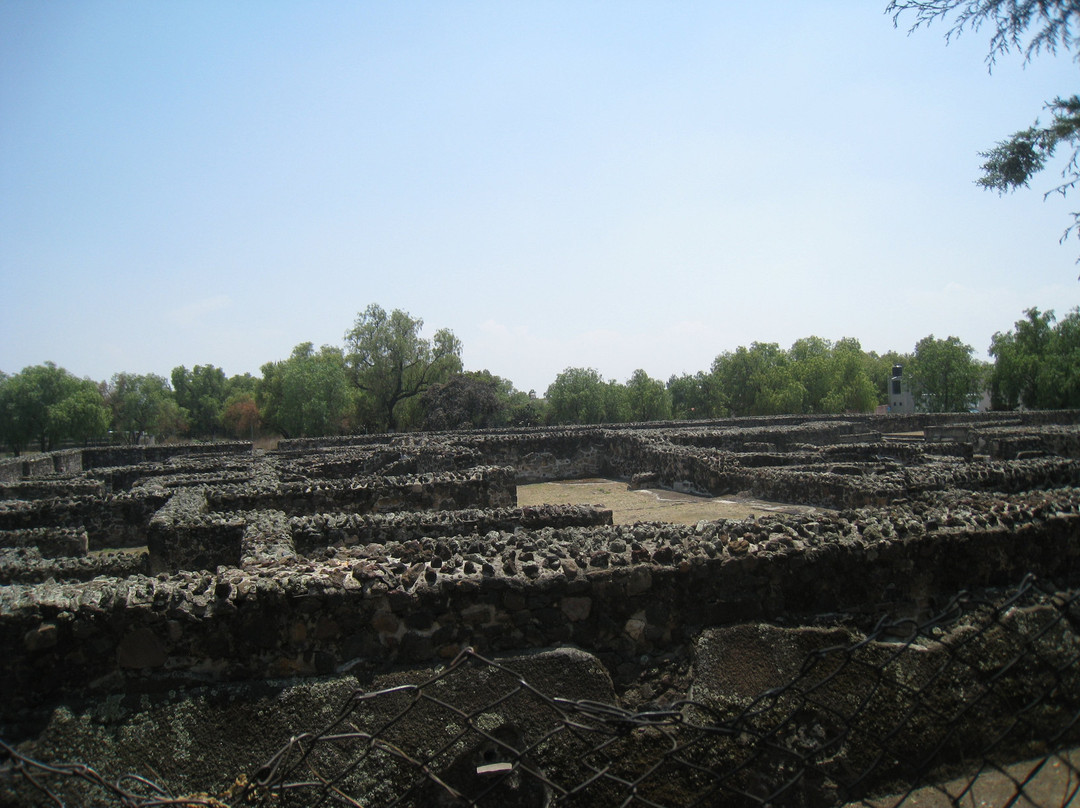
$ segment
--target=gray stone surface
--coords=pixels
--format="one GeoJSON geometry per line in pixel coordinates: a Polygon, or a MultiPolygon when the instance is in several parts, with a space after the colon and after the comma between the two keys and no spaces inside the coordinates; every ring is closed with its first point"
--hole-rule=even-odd
{"type": "MultiPolygon", "coordinates": [[[[476,728],[489,732],[511,723],[527,745],[534,745],[561,724],[561,714],[533,692],[608,703],[615,699],[610,677],[595,656],[565,647],[494,659],[497,667],[469,657],[450,670],[432,665],[373,676],[345,674],[333,677],[225,684],[133,696],[116,695],[94,700],[81,707],[57,706],[35,740],[19,746],[21,754],[50,761],[83,761],[111,781],[128,772],[146,777],[178,795],[202,792],[221,794],[237,777],[253,775],[295,736],[320,733],[344,714],[348,718],[333,730],[371,734],[416,758],[437,754],[432,764],[435,771],[450,767],[453,758],[485,741],[476,728]]],[[[375,766],[362,766],[345,785],[365,805],[369,794],[405,793],[414,780],[406,771],[398,782],[388,782],[386,758],[378,758],[375,766]]],[[[336,772],[363,753],[364,743],[318,744],[307,740],[295,748],[316,749],[313,764],[336,772]]],[[[6,795],[17,805],[37,805],[41,795],[27,788],[6,795]]],[[[79,805],[87,793],[62,780],[60,789],[79,805]]],[[[294,779],[308,779],[309,771],[299,768],[294,779]]],[[[287,755],[282,765],[289,766],[295,759],[287,755]]],[[[132,655],[153,653],[142,649],[132,655]]]]}

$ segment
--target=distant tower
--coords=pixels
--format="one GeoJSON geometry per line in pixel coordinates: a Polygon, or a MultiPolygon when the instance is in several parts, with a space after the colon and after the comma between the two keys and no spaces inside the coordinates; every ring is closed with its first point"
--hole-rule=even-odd
{"type": "Polygon", "coordinates": [[[892,367],[892,374],[889,385],[889,413],[909,414],[914,412],[914,398],[903,382],[903,365],[897,364],[892,367]]]}

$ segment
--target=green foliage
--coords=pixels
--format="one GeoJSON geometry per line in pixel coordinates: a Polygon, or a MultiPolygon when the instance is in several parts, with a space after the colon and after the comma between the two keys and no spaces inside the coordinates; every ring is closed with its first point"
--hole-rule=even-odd
{"type": "Polygon", "coordinates": [[[489,428],[502,425],[506,404],[500,397],[496,378],[485,371],[481,373],[454,374],[447,382],[432,385],[421,394],[421,404],[424,410],[423,429],[436,431],[443,430],[489,428]]]}
{"type": "Polygon", "coordinates": [[[260,380],[249,373],[231,376],[225,382],[225,396],[218,418],[222,426],[235,437],[243,439],[253,439],[255,432],[261,429],[263,423],[256,399],[260,380]]]}
{"type": "Polygon", "coordinates": [[[61,435],[60,426],[50,416],[50,409],[75,392],[79,381],[65,370],[50,362],[23,369],[13,382],[17,385],[19,419],[24,424],[27,436],[38,442],[40,452],[50,449],[61,435]]]}
{"type": "Polygon", "coordinates": [[[590,368],[568,368],[560,373],[547,389],[545,396],[547,404],[547,422],[554,424],[595,424],[605,422],[605,384],[599,372],[590,368]]]}
{"type": "MultiPolygon", "coordinates": [[[[1058,98],[1045,106],[1052,116],[1049,125],[1043,126],[1036,122],[1033,126],[1015,133],[1009,138],[996,144],[991,150],[980,154],[985,160],[978,184],[1003,194],[1021,187],[1027,187],[1032,176],[1041,171],[1063,143],[1072,150],[1072,155],[1062,172],[1062,182],[1046,194],[1057,192],[1065,196],[1080,180],[1078,161],[1080,154],[1080,97],[1074,95],[1067,98],[1058,98]]],[[[1080,221],[1080,213],[1074,213],[1074,222],[1066,232],[1066,236],[1080,221]]]]}
{"type": "Polygon", "coordinates": [[[33,440],[41,452],[53,449],[62,441],[69,439],[80,441],[103,434],[108,430],[109,415],[97,386],[93,381],[78,378],[51,362],[30,366],[13,376],[0,375],[0,439],[16,456],[33,440]]]}
{"type": "Polygon", "coordinates": [[[234,375],[228,378],[225,387],[225,394],[226,400],[240,394],[249,394],[254,395],[258,385],[259,379],[249,373],[245,373],[241,375],[234,375]]]}
{"type": "Polygon", "coordinates": [[[1040,313],[1037,308],[1025,309],[1026,318],[1016,322],[1012,331],[994,334],[989,352],[995,359],[990,381],[992,404],[995,409],[1014,409],[1021,405],[1030,409],[1080,408],[1080,310],[1074,309],[1056,325],[1054,311],[1040,313]]]}
{"type": "Polygon", "coordinates": [[[17,417],[17,401],[14,388],[11,384],[11,377],[0,370],[0,445],[18,455],[24,442],[20,440],[20,430],[17,417]]]}
{"type": "Polygon", "coordinates": [[[28,419],[24,401],[27,394],[25,382],[18,376],[8,376],[4,374],[0,379],[0,435],[6,448],[17,457],[33,437],[32,426],[28,419]]]}
{"type": "Polygon", "coordinates": [[[355,325],[346,335],[346,360],[352,383],[369,400],[362,412],[370,427],[393,431],[422,417],[419,404],[404,415],[399,411],[401,404],[415,398],[433,384],[447,381],[452,375],[461,371],[461,342],[447,329],[438,330],[430,341],[419,336],[424,321],[397,309],[388,315],[379,305],[371,304],[357,318],[355,325]]]}
{"type": "Polygon", "coordinates": [[[930,335],[918,341],[908,375],[918,407],[929,412],[963,412],[973,409],[982,393],[985,385],[985,374],[983,366],[973,358],[973,347],[962,343],[955,335],[941,340],[930,335]]]}
{"type": "Polygon", "coordinates": [[[222,409],[221,418],[222,425],[234,436],[241,439],[253,438],[255,431],[261,428],[262,422],[257,403],[253,394],[248,392],[236,392],[227,399],[222,409]]]}
{"type": "Polygon", "coordinates": [[[138,375],[121,372],[113,376],[105,390],[105,401],[111,411],[114,428],[124,433],[130,443],[137,443],[146,435],[169,436],[183,434],[186,428],[184,414],[175,401],[167,380],[163,377],[153,374],[138,375]]]}
{"type": "Polygon", "coordinates": [[[625,387],[614,380],[609,380],[603,384],[602,389],[603,413],[602,422],[609,423],[623,423],[630,420],[629,409],[625,387]]]}
{"type": "Polygon", "coordinates": [[[50,362],[10,376],[0,372],[0,442],[16,453],[34,440],[44,450],[67,438],[82,441],[108,430],[110,421],[134,443],[147,435],[213,434],[221,428],[242,439],[265,425],[288,437],[329,435],[361,429],[425,428],[430,430],[564,424],[593,424],[756,415],[864,412],[888,401],[893,364],[902,364],[919,406],[932,412],[969,410],[989,382],[995,409],[1080,407],[1080,308],[1057,323],[1053,313],[1029,309],[1011,331],[994,335],[990,351],[995,358],[992,375],[955,336],[940,341],[931,335],[919,342],[914,354],[864,352],[858,340],[847,338],[834,342],[815,336],[799,339],[786,351],[774,343],[754,343],[717,355],[709,372],[671,376],[666,385],[638,368],[624,384],[605,380],[596,369],[571,367],[559,374],[542,399],[487,371],[461,373],[461,344],[449,330],[440,330],[431,341],[419,337],[422,321],[396,309],[391,315],[372,304],[360,316],[346,337],[347,349],[301,343],[286,360],[264,364],[261,379],[247,374],[228,378],[214,365],[173,368],[172,383],[157,375],[116,374],[106,386],[80,380],[50,362]]]}
{"type": "Polygon", "coordinates": [[[629,421],[640,422],[667,420],[672,417],[672,397],[662,381],[652,378],[642,369],[637,369],[626,383],[625,398],[629,421]]]}
{"type": "Polygon", "coordinates": [[[350,390],[344,355],[339,347],[323,346],[317,353],[309,341],[295,347],[289,359],[262,365],[263,378],[258,386],[256,399],[263,421],[279,431],[286,437],[307,437],[339,434],[345,425],[345,419],[352,408],[353,398],[350,390]]]}
{"type": "Polygon", "coordinates": [[[614,380],[605,381],[596,369],[566,368],[548,388],[545,396],[546,412],[544,420],[552,424],[579,424],[618,423],[663,420],[671,419],[671,395],[661,381],[650,378],[644,370],[638,369],[624,385],[614,380]]]}
{"type": "Polygon", "coordinates": [[[93,438],[105,435],[109,429],[111,418],[99,388],[94,382],[84,379],[73,393],[49,407],[48,418],[53,424],[57,435],[69,438],[80,443],[84,443],[93,438]]]}
{"type": "Polygon", "coordinates": [[[171,375],[172,386],[177,404],[186,412],[192,433],[197,436],[214,437],[221,425],[221,414],[227,394],[227,383],[223,369],[209,365],[196,365],[190,372],[183,365],[173,369],[171,375]]]}
{"type": "Polygon", "coordinates": [[[807,391],[791,371],[789,357],[774,343],[753,342],[750,347],[740,346],[733,352],[725,352],[714,360],[712,371],[719,397],[724,408],[735,416],[780,414],[802,412],[807,391]]]}
{"type": "Polygon", "coordinates": [[[845,338],[835,343],[812,335],[796,341],[787,352],[774,343],[755,343],[718,356],[711,367],[712,386],[717,403],[710,408],[714,411],[727,411],[734,415],[814,414],[871,411],[878,401],[878,393],[870,375],[872,361],[855,339],[845,338]]]}
{"type": "Polygon", "coordinates": [[[672,375],[667,382],[667,389],[671,399],[672,417],[679,420],[688,420],[705,419],[725,416],[729,414],[723,407],[716,389],[715,377],[700,370],[696,375],[685,374],[678,376],[672,375]]]}
{"type": "Polygon", "coordinates": [[[874,388],[876,403],[880,405],[890,403],[890,390],[893,368],[896,364],[905,368],[909,367],[913,358],[911,354],[902,354],[895,351],[889,351],[879,355],[872,351],[865,355],[867,374],[874,388]]]}
{"type": "Polygon", "coordinates": [[[507,400],[507,425],[517,427],[529,427],[538,426],[546,422],[547,416],[547,404],[545,400],[537,397],[534,391],[525,392],[514,390],[507,400]]]}
{"type": "Polygon", "coordinates": [[[830,380],[828,392],[817,402],[811,400],[809,412],[824,413],[865,412],[872,411],[878,402],[876,387],[870,377],[867,355],[862,350],[859,341],[852,338],[844,338],[833,345],[827,370],[830,380]]]}

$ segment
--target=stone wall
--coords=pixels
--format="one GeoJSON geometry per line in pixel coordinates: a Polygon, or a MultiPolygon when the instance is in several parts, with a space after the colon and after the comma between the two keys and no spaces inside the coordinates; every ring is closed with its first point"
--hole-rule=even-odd
{"type": "Polygon", "coordinates": [[[86,557],[89,547],[88,535],[84,529],[70,528],[31,528],[27,529],[7,530],[0,532],[0,548],[35,548],[40,556],[52,558],[61,557],[86,557]]]}
{"type": "Polygon", "coordinates": [[[424,662],[450,658],[468,644],[484,653],[568,643],[595,652],[618,677],[632,678],[647,658],[686,647],[703,627],[840,612],[869,619],[884,612],[918,615],[959,589],[1006,585],[1031,572],[1063,586],[1080,581],[1080,491],[1066,490],[1008,497],[969,495],[910,505],[810,517],[703,523],[697,527],[654,524],[543,530],[368,545],[302,564],[268,564],[171,575],[36,586],[12,585],[0,590],[0,642],[10,650],[0,665],[0,689],[15,696],[6,711],[94,685],[100,691],[137,690],[164,676],[172,683],[326,674],[348,667],[424,662]]]}
{"type": "MultiPolygon", "coordinates": [[[[226,447],[218,454],[189,450],[168,455],[79,454],[79,470],[58,471],[4,482],[0,519],[0,691],[10,695],[0,707],[0,736],[31,735],[39,713],[62,701],[295,676],[334,676],[445,662],[467,646],[488,654],[570,645],[597,655],[623,694],[659,663],[683,664],[705,629],[762,621],[812,622],[824,615],[850,626],[872,626],[881,615],[924,616],[960,590],[1010,586],[1032,572],[1049,585],[1076,586],[1080,580],[1080,462],[1068,414],[1063,424],[1005,428],[1003,418],[969,419],[933,444],[882,438],[917,422],[855,417],[762,419],[716,423],[373,436],[316,444],[290,442],[278,453],[226,447]],[[763,499],[834,509],[808,515],[708,521],[691,526],[651,523],[615,526],[606,510],[578,506],[517,508],[516,483],[602,475],[714,496],[744,493],[763,499]],[[145,546],[149,551],[87,555],[87,550],[145,546]]],[[[923,426],[948,425],[928,417],[923,426]]]]}
{"type": "Polygon", "coordinates": [[[279,510],[291,515],[337,511],[345,513],[382,513],[400,511],[447,510],[512,506],[517,503],[513,469],[488,466],[461,472],[448,472],[392,477],[359,477],[342,480],[336,479],[239,486],[225,486],[208,491],[207,495],[210,511],[269,509],[279,510]]]}
{"type": "Polygon", "coordinates": [[[0,486],[0,501],[9,500],[36,500],[58,498],[69,498],[81,496],[100,496],[107,493],[105,485],[98,480],[62,478],[32,478],[28,480],[21,480],[0,486]]]}
{"type": "Polygon", "coordinates": [[[44,477],[56,474],[71,474],[82,470],[82,450],[75,449],[0,460],[0,483],[4,484],[15,483],[28,478],[44,477]]]}
{"type": "Polygon", "coordinates": [[[23,530],[35,528],[71,528],[84,530],[88,534],[90,550],[121,547],[138,547],[146,544],[147,527],[154,514],[169,498],[163,490],[143,490],[130,493],[100,497],[82,496],[65,499],[53,499],[29,501],[12,500],[0,502],[0,531],[23,530]]]}
{"type": "Polygon", "coordinates": [[[184,570],[216,569],[220,566],[239,566],[245,524],[242,519],[232,519],[209,513],[205,487],[196,486],[183,488],[174,493],[167,503],[155,513],[148,526],[147,539],[150,574],[174,573],[184,570]]]}
{"type": "Polygon", "coordinates": [[[971,430],[970,440],[977,452],[984,453],[993,458],[1007,460],[1016,459],[1020,457],[1052,455],[1075,459],[1080,458],[1080,437],[1075,430],[1059,425],[1048,425],[1036,428],[1018,427],[983,428],[971,430]]]}
{"type": "Polygon", "coordinates": [[[88,448],[80,450],[83,469],[133,465],[147,463],[159,463],[174,458],[195,455],[214,457],[252,453],[252,444],[245,442],[221,442],[206,444],[168,444],[156,446],[121,446],[88,448]]]}
{"type": "MultiPolygon", "coordinates": [[[[473,565],[484,563],[483,555],[487,549],[486,537],[493,532],[513,533],[522,530],[537,530],[545,528],[586,527],[612,524],[612,512],[606,509],[580,505],[544,506],[539,507],[470,509],[451,511],[436,511],[359,514],[340,513],[293,517],[289,524],[293,548],[308,555],[332,547],[350,548],[359,545],[395,543],[421,539],[472,536],[478,537],[468,545],[473,565]]],[[[441,558],[447,551],[440,549],[441,558]]]]}

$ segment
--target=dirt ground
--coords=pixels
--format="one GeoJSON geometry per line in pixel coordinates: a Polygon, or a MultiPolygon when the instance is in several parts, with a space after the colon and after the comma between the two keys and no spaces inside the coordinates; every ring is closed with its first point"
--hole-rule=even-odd
{"type": "Polygon", "coordinates": [[[560,481],[521,486],[517,489],[519,506],[535,506],[545,504],[586,504],[601,505],[612,510],[615,524],[656,521],[681,524],[695,524],[701,520],[730,519],[744,519],[752,514],[758,516],[770,513],[805,513],[819,511],[824,509],[770,502],[734,496],[713,498],[655,489],[628,490],[627,483],[609,479],[591,479],[560,481]]]}
{"type": "MultiPolygon", "coordinates": [[[[989,771],[974,779],[962,778],[936,786],[924,787],[907,795],[902,804],[906,808],[1003,808],[1010,805],[1019,808],[1048,808],[1074,806],[1080,801],[1080,750],[1072,750],[1044,759],[1037,759],[1008,766],[1002,771],[989,771]],[[1023,783],[1023,795],[1018,794],[1017,783],[1023,783]]],[[[888,808],[899,805],[899,798],[905,795],[894,795],[886,798],[850,804],[844,808],[888,808]]]]}

